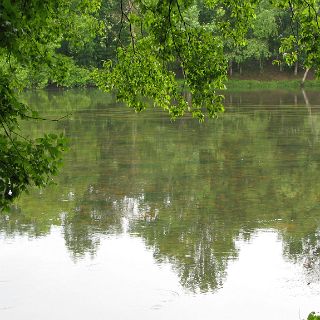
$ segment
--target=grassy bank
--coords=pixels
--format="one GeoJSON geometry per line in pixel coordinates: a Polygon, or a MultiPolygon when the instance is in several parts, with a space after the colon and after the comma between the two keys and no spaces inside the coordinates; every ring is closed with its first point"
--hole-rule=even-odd
{"type": "MultiPolygon", "coordinates": [[[[232,90],[261,89],[297,89],[301,87],[301,80],[270,80],[266,81],[260,80],[229,80],[226,84],[227,88],[232,90]]],[[[307,80],[304,85],[304,88],[309,89],[320,89],[320,80],[307,80]]]]}

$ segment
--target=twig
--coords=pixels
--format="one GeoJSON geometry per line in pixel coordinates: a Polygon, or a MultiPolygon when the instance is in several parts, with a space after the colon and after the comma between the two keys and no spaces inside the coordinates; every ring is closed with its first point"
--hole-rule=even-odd
{"type": "MultiPolygon", "coordinates": [[[[291,14],[291,21],[294,22],[295,18],[295,13],[292,2],[291,1],[287,2],[289,3],[289,7],[291,14]]],[[[290,22],[290,27],[293,35],[296,41],[296,47],[298,43],[298,22],[296,25],[297,27],[296,34],[293,28],[293,26],[290,22]]]]}
{"type": "Polygon", "coordinates": [[[118,41],[122,46],[121,35],[123,27],[123,19],[124,15],[123,6],[123,0],[121,0],[120,3],[121,12],[120,27],[118,35],[118,41]]]}
{"type": "Polygon", "coordinates": [[[39,117],[34,117],[26,115],[23,115],[23,117],[25,117],[29,119],[37,120],[41,120],[48,121],[57,122],[70,116],[71,115],[73,114],[71,113],[68,114],[57,119],[51,119],[39,117]]]}
{"type": "Polygon", "coordinates": [[[0,118],[1,116],[2,120],[0,120],[2,126],[4,130],[6,135],[12,144],[14,148],[17,152],[19,156],[23,159],[25,159],[25,157],[23,157],[20,153],[20,152],[16,146],[14,141],[13,140],[4,123],[6,122],[4,121],[2,116],[0,114],[0,118]]]}
{"type": "Polygon", "coordinates": [[[176,0],[177,8],[182,22],[185,28],[185,32],[187,33],[188,38],[188,42],[190,41],[190,37],[188,32],[187,29],[186,23],[181,12],[180,5],[179,6],[179,2],[180,1],[176,0]]]}

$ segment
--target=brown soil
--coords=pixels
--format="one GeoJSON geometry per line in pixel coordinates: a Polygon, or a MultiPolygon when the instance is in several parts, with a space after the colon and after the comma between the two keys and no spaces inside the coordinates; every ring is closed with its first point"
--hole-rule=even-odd
{"type": "MultiPolygon", "coordinates": [[[[299,68],[297,76],[294,75],[293,68],[286,67],[284,70],[280,71],[279,67],[274,65],[270,62],[263,67],[263,71],[261,73],[258,65],[252,65],[254,64],[242,66],[242,72],[240,75],[238,66],[236,65],[233,66],[233,73],[230,79],[235,80],[251,80],[268,81],[295,80],[299,80],[299,81],[303,78],[304,72],[303,68],[299,68]]],[[[310,70],[307,77],[307,80],[314,80],[315,76],[314,71],[310,70]]]]}

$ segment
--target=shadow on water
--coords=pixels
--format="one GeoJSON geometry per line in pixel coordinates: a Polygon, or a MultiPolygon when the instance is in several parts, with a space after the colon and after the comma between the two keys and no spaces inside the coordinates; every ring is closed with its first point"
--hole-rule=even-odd
{"type": "Polygon", "coordinates": [[[192,291],[213,291],[223,286],[229,261],[238,258],[237,240],[249,241],[258,230],[269,229],[276,231],[283,244],[283,254],[287,259],[304,267],[310,283],[319,281],[320,247],[320,143],[319,139],[320,121],[320,97],[317,93],[264,91],[251,93],[226,92],[226,113],[216,120],[211,120],[201,124],[189,118],[179,120],[173,123],[161,112],[153,110],[137,115],[122,106],[114,104],[111,97],[92,91],[48,92],[27,93],[25,99],[49,115],[74,110],[73,116],[56,124],[39,122],[35,124],[27,124],[25,130],[35,136],[47,129],[65,132],[70,141],[70,152],[66,155],[65,166],[56,181],[57,185],[44,190],[32,190],[28,196],[23,196],[10,213],[2,213],[0,217],[0,231],[7,237],[27,234],[30,238],[48,235],[52,226],[61,226],[67,248],[76,259],[89,252],[93,257],[98,249],[101,236],[127,233],[144,239],[146,246],[153,250],[154,258],[159,262],[167,261],[171,263],[179,276],[183,286],[192,291]]]}

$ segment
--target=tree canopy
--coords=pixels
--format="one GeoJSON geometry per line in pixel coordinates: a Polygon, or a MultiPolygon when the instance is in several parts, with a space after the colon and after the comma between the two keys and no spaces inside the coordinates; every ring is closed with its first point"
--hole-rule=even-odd
{"type": "Polygon", "coordinates": [[[314,67],[319,74],[320,57],[318,12],[319,0],[163,0],[123,0],[119,1],[93,0],[47,0],[15,1],[5,0],[0,3],[0,143],[1,147],[0,162],[0,207],[4,207],[31,184],[42,186],[51,181],[51,176],[57,172],[66,143],[63,135],[49,134],[37,139],[32,139],[19,133],[19,120],[37,121],[41,119],[31,108],[19,101],[19,90],[36,85],[80,85],[90,80],[104,90],[115,92],[118,99],[137,111],[141,111],[151,104],[167,110],[172,120],[188,113],[202,121],[206,115],[214,117],[223,110],[223,97],[220,93],[227,78],[228,63],[235,61],[239,63],[248,59],[260,60],[276,56],[280,64],[282,59],[288,64],[299,62],[307,69],[314,67]]]}
{"type": "Polygon", "coordinates": [[[63,135],[49,134],[35,140],[21,135],[19,131],[19,119],[32,119],[37,120],[41,118],[27,106],[18,100],[18,91],[24,88],[25,82],[17,77],[17,69],[24,69],[35,74],[46,68],[58,82],[63,80],[69,71],[69,65],[73,63],[66,57],[56,52],[63,40],[79,42],[81,35],[78,31],[81,27],[82,21],[87,21],[87,25],[94,26],[86,30],[87,40],[95,34],[95,26],[98,22],[94,15],[100,5],[98,1],[34,1],[2,1],[0,5],[0,57],[4,61],[0,69],[0,121],[1,125],[0,140],[1,149],[0,160],[0,207],[6,207],[10,201],[20,194],[30,183],[41,187],[51,181],[51,176],[56,173],[61,160],[61,154],[66,145],[63,135]]]}

